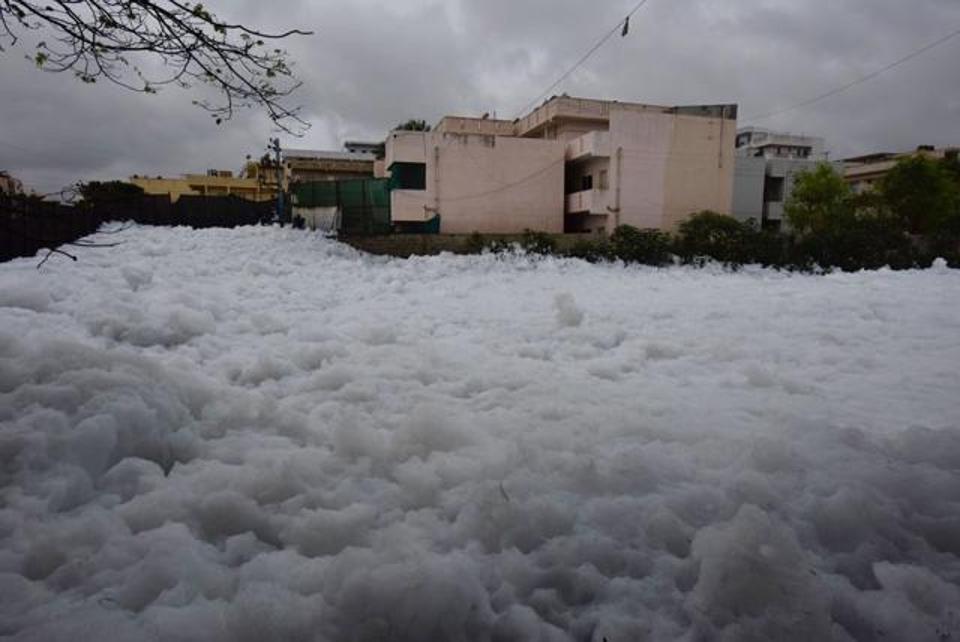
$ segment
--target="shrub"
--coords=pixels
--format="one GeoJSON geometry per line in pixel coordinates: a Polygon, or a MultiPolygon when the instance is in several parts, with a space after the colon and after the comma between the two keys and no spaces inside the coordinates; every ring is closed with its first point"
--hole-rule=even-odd
{"type": "Polygon", "coordinates": [[[519,243],[520,247],[529,253],[544,255],[556,254],[556,244],[553,238],[548,234],[541,232],[535,232],[528,229],[524,231],[519,243]]]}
{"type": "Polygon", "coordinates": [[[467,239],[464,245],[464,252],[471,254],[478,254],[483,252],[486,247],[486,241],[482,235],[478,232],[474,231],[467,239]]]}
{"type": "Polygon", "coordinates": [[[627,263],[638,263],[656,266],[666,265],[672,263],[671,244],[671,237],[666,233],[658,230],[650,229],[641,230],[629,225],[620,225],[611,235],[609,243],[609,250],[612,255],[627,263]]]}
{"type": "Polygon", "coordinates": [[[577,241],[566,251],[565,255],[572,258],[578,258],[593,263],[611,260],[614,256],[610,243],[605,238],[599,238],[596,240],[581,239],[577,241]]]}
{"type": "Polygon", "coordinates": [[[876,269],[887,265],[898,270],[912,267],[921,261],[921,257],[910,238],[904,233],[897,219],[887,216],[866,216],[849,220],[843,225],[837,225],[802,237],[793,248],[792,263],[802,269],[809,269],[816,265],[824,268],[836,267],[846,271],[854,271],[862,269],[876,269]]]}
{"type": "Polygon", "coordinates": [[[754,232],[754,228],[731,217],[711,211],[701,211],[682,223],[679,228],[679,237],[676,243],[677,254],[686,262],[699,262],[708,257],[729,265],[738,265],[751,262],[755,259],[750,253],[754,232]]]}
{"type": "Polygon", "coordinates": [[[741,263],[757,263],[767,267],[779,268],[788,266],[789,262],[788,253],[788,247],[789,237],[775,231],[761,229],[753,222],[742,224],[742,249],[741,263]]]}

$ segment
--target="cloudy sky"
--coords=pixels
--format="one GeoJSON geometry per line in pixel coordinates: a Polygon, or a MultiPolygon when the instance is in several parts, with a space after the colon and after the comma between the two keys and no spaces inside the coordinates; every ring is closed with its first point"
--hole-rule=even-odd
{"type": "MultiPolygon", "coordinates": [[[[382,139],[390,126],[412,117],[436,121],[444,113],[479,115],[487,111],[511,119],[628,12],[636,0],[348,0],[285,0],[281,3],[211,0],[204,4],[218,14],[264,28],[299,27],[316,33],[287,43],[304,85],[294,98],[313,127],[300,139],[281,137],[291,147],[338,148],[344,139],[382,139]]],[[[960,0],[651,0],[633,17],[628,38],[614,38],[553,93],[665,104],[736,102],[741,105],[741,125],[748,117],[786,107],[849,82],[960,28],[960,0]]],[[[77,180],[120,178],[133,174],[176,174],[213,168],[239,169],[246,154],[261,154],[272,131],[268,119],[254,110],[219,126],[190,103],[195,95],[170,87],[154,97],[135,94],[104,85],[85,85],[67,76],[40,72],[23,56],[30,50],[7,47],[0,55],[0,165],[39,191],[52,191],[77,180]]],[[[757,124],[824,136],[834,157],[874,151],[908,149],[920,144],[960,144],[960,40],[959,36],[896,69],[835,98],[757,124]]]]}

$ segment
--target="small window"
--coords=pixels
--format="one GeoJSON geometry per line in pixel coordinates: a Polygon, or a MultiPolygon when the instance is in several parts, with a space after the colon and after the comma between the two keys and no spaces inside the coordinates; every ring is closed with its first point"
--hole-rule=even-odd
{"type": "Polygon", "coordinates": [[[599,190],[607,190],[609,186],[608,183],[608,170],[601,170],[599,176],[599,190]]]}
{"type": "Polygon", "coordinates": [[[587,191],[593,189],[593,179],[592,175],[587,174],[581,178],[581,191],[587,191]]]}

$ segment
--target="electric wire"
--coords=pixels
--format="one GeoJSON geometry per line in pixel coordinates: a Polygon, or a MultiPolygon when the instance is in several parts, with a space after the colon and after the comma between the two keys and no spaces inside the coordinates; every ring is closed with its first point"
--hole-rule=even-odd
{"type": "Polygon", "coordinates": [[[582,65],[612,37],[620,31],[628,20],[644,6],[650,0],[641,0],[633,9],[595,44],[572,66],[566,71],[552,84],[545,90],[521,109],[517,117],[521,117],[527,112],[582,65]]]}
{"type": "Polygon", "coordinates": [[[797,103],[788,107],[744,119],[744,125],[765,120],[806,107],[810,106],[837,95],[875,78],[904,64],[909,61],[947,42],[960,35],[960,29],[951,33],[928,44],[881,68],[834,89],[809,99],[797,103]]]}

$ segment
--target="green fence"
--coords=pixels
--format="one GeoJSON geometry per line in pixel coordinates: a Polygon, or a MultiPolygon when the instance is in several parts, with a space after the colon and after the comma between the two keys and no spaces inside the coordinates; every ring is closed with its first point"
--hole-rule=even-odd
{"type": "Polygon", "coordinates": [[[388,234],[391,230],[390,199],[387,179],[348,179],[337,181],[322,181],[301,183],[294,186],[293,193],[296,207],[305,209],[336,207],[340,210],[339,232],[344,235],[371,235],[388,234]]]}

